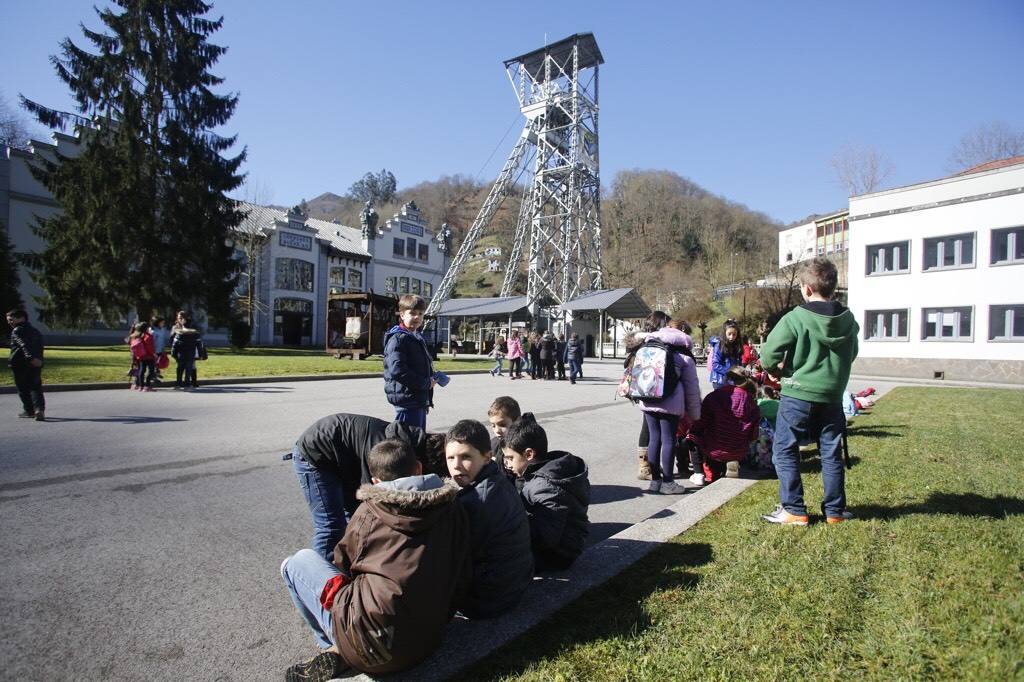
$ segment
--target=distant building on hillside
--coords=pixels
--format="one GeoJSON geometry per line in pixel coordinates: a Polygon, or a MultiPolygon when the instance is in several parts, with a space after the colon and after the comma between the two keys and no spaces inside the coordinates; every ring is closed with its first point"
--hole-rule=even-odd
{"type": "Polygon", "coordinates": [[[847,253],[849,246],[849,210],[846,209],[820,217],[780,231],[778,239],[778,261],[780,269],[819,256],[825,256],[834,262],[839,270],[840,289],[845,289],[847,285],[847,253]]]}

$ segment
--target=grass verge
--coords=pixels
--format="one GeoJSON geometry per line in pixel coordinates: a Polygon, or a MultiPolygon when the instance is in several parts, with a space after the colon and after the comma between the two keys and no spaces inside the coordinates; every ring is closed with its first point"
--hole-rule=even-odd
{"type": "MultiPolygon", "coordinates": [[[[238,377],[337,374],[383,371],[382,359],[378,357],[358,361],[347,359],[338,360],[319,350],[273,348],[251,348],[239,351],[228,348],[209,348],[209,360],[197,363],[199,378],[234,378],[238,377]]],[[[78,383],[127,381],[126,374],[132,362],[127,346],[47,346],[45,352],[44,383],[78,383]]],[[[434,367],[440,370],[491,368],[494,361],[468,359],[440,359],[434,367]]],[[[13,385],[13,375],[8,371],[0,373],[0,385],[13,385]]],[[[170,372],[173,379],[174,363],[172,358],[170,372]]]]}
{"type": "MultiPolygon", "coordinates": [[[[1024,679],[1024,481],[1018,448],[1023,437],[1024,391],[904,387],[891,393],[850,429],[850,451],[856,462],[846,481],[849,503],[858,520],[829,527],[820,518],[808,528],[778,528],[758,519],[777,502],[775,481],[759,483],[610,582],[594,590],[461,676],[466,679],[566,680],[763,679],[1024,679]]],[[[815,509],[821,500],[820,462],[815,457],[803,463],[808,508],[815,509]]]]}

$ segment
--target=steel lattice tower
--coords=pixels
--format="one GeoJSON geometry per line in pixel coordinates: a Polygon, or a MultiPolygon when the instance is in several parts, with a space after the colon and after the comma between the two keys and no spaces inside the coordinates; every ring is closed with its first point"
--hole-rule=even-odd
{"type": "Polygon", "coordinates": [[[527,294],[534,313],[538,307],[565,303],[583,292],[602,288],[598,114],[598,77],[603,58],[592,33],[582,33],[503,62],[527,123],[429,305],[427,315],[435,314],[450,295],[457,278],[480,236],[484,233],[499,206],[521,177],[528,175],[513,243],[506,267],[501,296],[511,296],[516,287],[521,261],[527,261],[527,294]]]}

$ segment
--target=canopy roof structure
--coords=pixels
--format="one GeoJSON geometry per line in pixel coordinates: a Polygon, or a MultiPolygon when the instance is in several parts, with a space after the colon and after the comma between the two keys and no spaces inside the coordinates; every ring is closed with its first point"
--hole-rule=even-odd
{"type": "Polygon", "coordinates": [[[593,33],[577,33],[554,43],[519,56],[504,61],[506,69],[517,63],[521,63],[526,70],[535,81],[539,81],[544,65],[546,55],[550,55],[559,63],[564,63],[577,43],[580,48],[578,69],[582,70],[597,65],[603,64],[604,60],[593,33]]]}
{"type": "Polygon", "coordinates": [[[530,315],[528,298],[524,296],[473,298],[458,298],[446,300],[437,313],[437,317],[466,317],[501,318],[502,320],[527,321],[530,315]]]}
{"type": "Polygon", "coordinates": [[[637,293],[633,288],[619,288],[615,289],[597,290],[585,293],[561,305],[562,310],[579,312],[586,311],[602,312],[606,315],[616,319],[637,319],[646,317],[651,313],[651,309],[637,293]]]}

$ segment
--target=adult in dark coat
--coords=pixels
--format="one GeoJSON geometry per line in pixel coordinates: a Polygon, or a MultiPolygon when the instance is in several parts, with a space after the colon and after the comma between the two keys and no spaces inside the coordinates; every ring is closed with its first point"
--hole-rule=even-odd
{"type": "Polygon", "coordinates": [[[555,365],[556,343],[554,338],[550,331],[545,331],[541,339],[540,346],[540,357],[542,369],[542,377],[546,380],[553,380],[555,377],[555,365]]]}
{"type": "Polygon", "coordinates": [[[565,355],[566,361],[570,368],[570,383],[575,384],[577,375],[582,376],[581,366],[583,361],[584,351],[583,343],[579,338],[577,333],[573,332],[570,337],[566,345],[565,355]]]}
{"type": "Polygon", "coordinates": [[[311,548],[330,562],[335,546],[344,534],[347,521],[359,505],[356,492],[361,485],[372,483],[366,459],[373,446],[386,439],[398,439],[411,445],[421,463],[427,461],[426,433],[417,427],[398,422],[391,422],[365,415],[338,413],[321,418],[308,427],[299,437],[292,454],[293,467],[312,515],[314,530],[311,548]]]}
{"type": "Polygon", "coordinates": [[[494,461],[485,464],[471,485],[462,488],[457,499],[467,511],[470,523],[473,560],[473,581],[467,600],[459,606],[460,611],[471,618],[489,618],[498,616],[511,610],[518,604],[532,580],[534,565],[530,550],[530,530],[526,514],[515,487],[494,461]]]}
{"type": "Polygon", "coordinates": [[[42,334],[28,322],[27,312],[22,309],[13,309],[6,314],[6,322],[11,327],[9,363],[24,411],[17,416],[25,418],[34,418],[38,421],[45,421],[45,399],[43,393],[41,376],[44,348],[42,334]]]}
{"type": "Polygon", "coordinates": [[[567,343],[564,334],[559,334],[555,343],[555,357],[558,380],[564,380],[566,377],[566,372],[565,367],[566,361],[565,357],[566,353],[567,343]]]}

